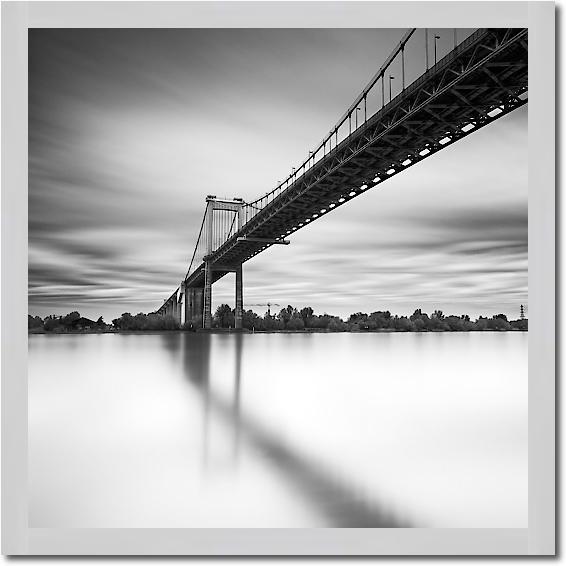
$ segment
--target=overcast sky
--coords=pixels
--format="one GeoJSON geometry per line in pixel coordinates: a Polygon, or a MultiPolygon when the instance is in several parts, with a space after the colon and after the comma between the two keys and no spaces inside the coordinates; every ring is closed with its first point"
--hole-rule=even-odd
{"type": "MultiPolygon", "coordinates": [[[[208,193],[251,200],[271,189],[292,170],[326,134],[365,85],[401,37],[403,30],[29,30],[29,313],[43,315],[79,310],[85,316],[111,319],[124,312],[152,312],[178,286],[192,254],[208,193]]],[[[244,304],[275,302],[341,315],[387,309],[408,315],[416,308],[476,316],[501,312],[518,318],[520,303],[527,304],[527,110],[525,106],[411,168],[292,235],[290,246],[274,246],[244,265],[244,304]]],[[[233,274],[213,286],[213,307],[224,301],[234,305],[233,274]]],[[[443,44],[452,33],[440,31],[443,44]]]]}

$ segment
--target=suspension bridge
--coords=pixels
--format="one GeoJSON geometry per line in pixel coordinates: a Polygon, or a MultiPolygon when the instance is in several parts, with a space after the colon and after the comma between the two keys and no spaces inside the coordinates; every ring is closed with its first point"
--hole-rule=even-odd
{"type": "Polygon", "coordinates": [[[190,322],[199,328],[212,328],[212,284],[228,273],[235,272],[235,328],[242,328],[243,296],[242,264],[273,245],[288,245],[290,235],[376,186],[505,115],[528,102],[528,29],[477,29],[458,42],[457,30],[453,30],[453,43],[447,53],[437,60],[437,42],[441,37],[426,30],[413,28],[407,31],[379,69],[332,129],[302,163],[292,169],[291,174],[275,188],[252,202],[208,195],[200,229],[189,267],[180,284],[156,312],[163,315],[172,315],[181,323],[190,322]],[[399,85],[393,97],[392,84],[399,85]]]}

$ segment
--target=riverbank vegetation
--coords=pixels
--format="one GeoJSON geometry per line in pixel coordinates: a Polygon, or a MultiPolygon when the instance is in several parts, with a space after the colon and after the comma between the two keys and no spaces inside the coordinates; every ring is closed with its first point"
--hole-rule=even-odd
{"type": "Polygon", "coordinates": [[[38,316],[28,315],[28,333],[93,333],[127,331],[149,331],[178,330],[180,326],[178,321],[173,316],[162,316],[155,313],[146,314],[140,313],[133,315],[126,313],[113,320],[111,324],[106,324],[101,316],[95,321],[81,316],[76,310],[64,316],[51,315],[42,319],[38,316]]]}
{"type": "MultiPolygon", "coordinates": [[[[453,315],[445,316],[442,311],[436,310],[430,316],[418,308],[410,317],[393,315],[388,311],[376,311],[369,314],[360,312],[352,314],[345,320],[337,316],[326,314],[316,315],[311,307],[305,307],[299,310],[289,305],[274,316],[267,313],[262,317],[250,310],[243,312],[243,327],[249,330],[262,331],[280,331],[323,330],[336,332],[396,331],[407,332],[430,331],[475,331],[494,330],[498,331],[521,330],[528,330],[528,319],[508,320],[506,314],[498,314],[492,317],[480,317],[473,322],[467,314],[457,316],[453,315]]],[[[213,318],[213,328],[234,328],[234,310],[225,304],[218,307],[213,318]]]]}
{"type": "MultiPolygon", "coordinates": [[[[285,331],[361,332],[383,331],[396,332],[442,332],[465,331],[528,331],[528,319],[508,320],[506,314],[498,314],[492,317],[483,317],[473,320],[467,315],[445,315],[441,310],[435,310],[430,316],[418,308],[410,317],[393,315],[388,311],[376,311],[369,314],[360,312],[353,313],[345,320],[337,316],[326,314],[316,315],[311,307],[305,307],[299,310],[290,305],[275,314],[267,313],[262,317],[251,310],[243,311],[243,328],[252,331],[281,332],[285,331]]],[[[51,315],[44,318],[28,315],[28,332],[33,333],[70,333],[180,330],[182,325],[172,316],[164,316],[153,313],[123,314],[107,325],[100,316],[96,321],[81,316],[76,310],[64,316],[51,315]]],[[[222,304],[216,310],[213,316],[212,326],[216,329],[233,329],[235,325],[235,312],[228,304],[222,304]]],[[[198,325],[187,323],[182,326],[182,330],[195,330],[198,325]]]]}

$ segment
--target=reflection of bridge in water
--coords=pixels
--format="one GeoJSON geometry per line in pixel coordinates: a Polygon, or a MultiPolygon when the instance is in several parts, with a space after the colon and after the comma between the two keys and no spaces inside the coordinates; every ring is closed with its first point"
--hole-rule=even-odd
{"type": "Polygon", "coordinates": [[[254,201],[208,197],[199,235],[187,273],[179,286],[156,312],[174,316],[181,322],[191,322],[198,327],[211,328],[212,284],[229,272],[234,272],[236,281],[235,328],[242,327],[243,292],[242,264],[274,244],[288,244],[286,237],[397,174],[525,104],[528,99],[528,46],[526,29],[479,29],[458,43],[456,30],[452,47],[444,57],[436,61],[437,40],[441,37],[434,34],[434,65],[430,62],[431,38],[427,30],[410,29],[358,97],[318,147],[277,187],[254,201]],[[401,87],[394,97],[391,88],[394,80],[401,87]]]}
{"type": "Polygon", "coordinates": [[[335,475],[310,458],[300,454],[253,418],[241,411],[241,364],[243,335],[232,336],[235,348],[234,373],[234,391],[232,403],[225,401],[212,391],[210,370],[211,348],[211,336],[200,334],[163,334],[162,339],[164,345],[176,358],[180,353],[185,374],[189,382],[200,395],[203,405],[203,464],[207,463],[210,439],[209,432],[210,419],[221,420],[233,434],[234,467],[237,465],[240,449],[250,448],[259,451],[272,466],[272,471],[276,473],[333,527],[365,527],[369,528],[404,527],[412,526],[384,509],[380,504],[364,497],[346,480],[335,475]]]}

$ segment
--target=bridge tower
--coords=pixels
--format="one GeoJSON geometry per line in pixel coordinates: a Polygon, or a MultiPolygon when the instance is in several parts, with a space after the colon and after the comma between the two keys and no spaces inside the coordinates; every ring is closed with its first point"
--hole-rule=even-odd
{"type": "MultiPolygon", "coordinates": [[[[223,199],[209,194],[206,199],[206,209],[204,225],[204,241],[206,245],[206,254],[204,258],[204,287],[202,291],[202,327],[206,329],[212,328],[212,285],[215,279],[215,271],[224,273],[235,272],[235,329],[242,329],[243,295],[243,285],[242,266],[241,262],[235,265],[217,265],[212,261],[211,256],[228,238],[231,233],[240,230],[244,223],[244,200],[239,198],[223,199]],[[234,214],[230,223],[222,225],[223,219],[217,221],[214,214],[219,212],[229,212],[234,214]]],[[[196,307],[200,301],[198,290],[194,289],[196,307]]]]}

